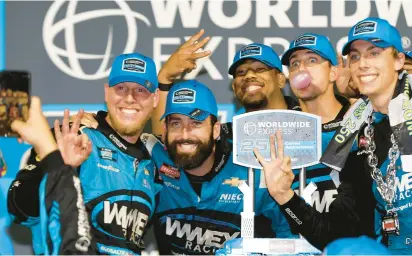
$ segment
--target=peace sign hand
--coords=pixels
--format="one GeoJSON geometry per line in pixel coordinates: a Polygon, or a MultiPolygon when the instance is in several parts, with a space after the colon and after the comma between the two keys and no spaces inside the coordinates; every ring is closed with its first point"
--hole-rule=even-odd
{"type": "Polygon", "coordinates": [[[278,130],[276,133],[277,149],[276,151],[275,146],[275,135],[270,135],[270,154],[271,158],[270,161],[266,161],[260,152],[255,147],[254,152],[260,164],[262,165],[265,177],[266,184],[268,188],[269,192],[274,199],[281,205],[285,204],[287,202],[293,197],[294,193],[291,187],[294,177],[291,167],[291,161],[290,157],[284,155],[284,145],[281,133],[278,130]]]}
{"type": "Polygon", "coordinates": [[[178,48],[168,59],[159,72],[158,79],[160,83],[167,84],[171,84],[175,78],[179,76],[184,72],[190,72],[197,67],[196,60],[209,56],[212,52],[209,50],[201,50],[207,43],[210,39],[210,37],[206,37],[200,40],[204,33],[204,29],[202,29],[195,34],[178,48]]]}
{"type": "Polygon", "coordinates": [[[360,93],[357,87],[354,83],[351,77],[351,75],[349,67],[349,60],[347,60],[345,64],[343,58],[343,57],[340,53],[338,56],[338,77],[336,81],[336,85],[339,92],[340,93],[346,97],[350,99],[352,99],[350,98],[356,99],[360,97],[360,93]]]}

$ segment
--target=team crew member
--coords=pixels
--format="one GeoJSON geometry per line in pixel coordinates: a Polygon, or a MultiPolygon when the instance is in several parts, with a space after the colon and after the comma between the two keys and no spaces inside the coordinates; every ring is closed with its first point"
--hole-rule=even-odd
{"type": "Polygon", "coordinates": [[[412,169],[412,139],[410,133],[409,113],[411,109],[411,77],[402,71],[405,60],[399,31],[385,20],[377,18],[368,18],[357,23],[349,32],[348,42],[344,47],[342,53],[348,56],[350,69],[353,80],[360,92],[365,97],[358,100],[348,112],[347,122],[343,123],[339,133],[335,137],[322,160],[326,163],[337,168],[341,168],[341,161],[345,159],[347,146],[356,138],[362,142],[363,154],[368,157],[367,169],[373,180],[373,192],[377,201],[377,211],[380,215],[376,219],[377,234],[382,236],[387,242],[389,250],[394,254],[412,254],[412,248],[411,238],[412,222],[410,216],[412,212],[410,192],[409,182],[412,169]],[[336,159],[337,154],[341,159],[336,159]]]}
{"type": "MultiPolygon", "coordinates": [[[[170,101],[174,97],[183,101],[196,99],[196,103],[186,105],[185,111],[193,112],[191,117],[185,116],[189,112],[177,112],[179,119],[179,125],[189,128],[195,126],[191,132],[186,134],[184,139],[179,137],[173,128],[172,123],[168,123],[171,119],[165,118],[167,122],[166,129],[156,134],[163,134],[168,130],[168,136],[164,136],[168,152],[157,138],[148,135],[142,139],[147,144],[158,167],[161,175],[166,181],[160,197],[157,213],[159,221],[155,222],[159,247],[162,253],[213,254],[216,249],[221,247],[226,240],[240,237],[240,213],[243,207],[243,197],[237,186],[248,177],[246,168],[235,166],[232,159],[232,144],[230,140],[220,139],[216,141],[217,137],[231,138],[231,131],[224,125],[218,133],[215,128],[220,126],[217,120],[217,107],[213,94],[203,85],[194,81],[175,87],[171,85],[175,77],[181,74],[184,70],[189,71],[196,67],[195,60],[210,54],[209,50],[196,52],[206,44],[209,38],[200,39],[205,31],[201,30],[181,46],[168,60],[159,72],[160,91],[160,103],[153,116],[152,121],[154,133],[159,126],[159,121],[165,113],[166,98],[169,93],[170,101]],[[200,239],[206,234],[219,234],[222,239],[204,240],[200,239]],[[196,121],[197,115],[210,113],[196,121]],[[213,105],[203,110],[208,102],[213,105]],[[196,238],[191,235],[201,231],[196,238]],[[213,218],[220,220],[220,222],[212,221],[213,218]],[[171,87],[176,96],[169,91],[171,87]],[[205,215],[214,217],[205,219],[205,215]],[[176,91],[178,87],[183,91],[176,91]],[[178,217],[184,218],[179,221],[178,217]],[[159,114],[162,108],[163,112],[159,114]]],[[[256,180],[259,184],[254,187],[259,188],[256,193],[262,205],[254,210],[260,215],[257,219],[256,235],[263,237],[289,237],[291,234],[283,216],[278,214],[277,207],[273,200],[267,197],[263,176],[257,171],[256,180]]],[[[279,86],[274,79],[279,72],[267,66],[266,75],[265,80],[259,78],[264,86],[279,86]]],[[[262,46],[265,51],[265,57],[271,65],[281,69],[280,60],[273,50],[268,51],[268,46],[262,46]]],[[[83,123],[91,127],[98,127],[89,114],[83,123]]],[[[181,107],[185,104],[174,102],[169,108],[181,107]]],[[[259,80],[255,77],[246,81],[259,80]]],[[[261,94],[267,95],[266,88],[261,94]]]]}
{"type": "MultiPolygon", "coordinates": [[[[194,80],[175,84],[168,94],[166,108],[163,117],[165,121],[165,146],[154,135],[142,135],[142,140],[146,145],[159,171],[164,187],[159,193],[156,210],[155,231],[159,249],[161,254],[186,254],[195,255],[214,254],[216,249],[221,248],[226,241],[240,237],[241,219],[240,214],[243,210],[243,195],[238,186],[247,179],[247,168],[233,164],[232,146],[226,147],[217,139],[220,134],[220,124],[217,120],[217,105],[213,93],[204,85],[194,80]]],[[[256,170],[255,187],[255,237],[291,237],[291,233],[286,220],[269,194],[265,184],[263,174],[256,170]]]]}
{"type": "MultiPolygon", "coordinates": [[[[247,112],[258,110],[271,109],[281,109],[300,110],[299,104],[292,97],[284,96],[281,89],[285,86],[286,80],[285,76],[282,72],[282,65],[277,54],[270,46],[254,43],[246,46],[241,49],[236,53],[228,72],[233,76],[232,88],[236,97],[247,112]]],[[[201,38],[205,30],[201,30],[178,48],[170,57],[159,72],[158,80],[159,79],[160,96],[159,104],[153,115],[152,122],[152,130],[154,135],[161,136],[163,132],[163,128],[158,121],[162,115],[165,108],[166,99],[168,91],[173,85],[175,78],[181,75],[184,71],[189,72],[196,67],[196,60],[208,56],[212,53],[208,50],[200,50],[210,39],[210,37],[201,38]]],[[[232,123],[222,124],[222,139],[232,139],[232,123]]]]}
{"type": "MultiPolygon", "coordinates": [[[[357,156],[356,145],[353,145],[350,159],[342,172],[338,172],[322,164],[318,164],[307,168],[306,178],[306,184],[314,183],[316,189],[313,193],[311,203],[313,208],[309,206],[295,193],[290,193],[291,197],[286,200],[279,200],[283,210],[288,209],[294,212],[305,212],[304,216],[298,224],[286,210],[285,214],[293,230],[300,233],[315,246],[321,249],[336,238],[348,236],[356,236],[362,234],[373,236],[374,201],[372,193],[356,194],[357,189],[366,186],[372,186],[368,175],[361,176],[362,172],[351,173],[358,169],[363,160],[362,156],[357,156]],[[347,214],[347,212],[353,212],[361,214],[347,214]],[[357,222],[359,225],[350,225],[357,222]],[[337,219],[341,221],[333,221],[337,219]]],[[[339,75],[337,66],[338,62],[332,45],[325,36],[311,33],[305,33],[292,41],[289,48],[282,57],[282,64],[289,66],[289,77],[292,90],[298,99],[303,111],[322,116],[322,150],[324,151],[330,142],[350,105],[348,101],[342,97],[334,94],[333,85],[339,75]]],[[[290,192],[299,188],[299,170],[294,170],[294,180],[285,180],[284,187],[288,181],[291,188],[290,192]]]]}
{"type": "MultiPolygon", "coordinates": [[[[96,118],[99,124],[97,129],[83,128],[80,136],[87,137],[92,143],[90,156],[83,162],[84,158],[79,156],[80,152],[70,148],[61,148],[63,156],[67,156],[64,162],[78,168],[79,176],[84,194],[84,200],[92,225],[92,232],[97,244],[98,252],[106,254],[139,253],[143,248],[142,238],[147,224],[155,210],[155,195],[161,186],[154,183],[154,165],[146,149],[139,138],[144,127],[158,101],[158,86],[156,68],[153,60],[138,53],[120,55],[114,61],[108,82],[105,86],[105,96],[108,112],[99,112],[96,118]]],[[[17,223],[39,227],[39,207],[43,206],[43,201],[39,201],[38,195],[40,182],[44,176],[43,166],[36,161],[36,154],[33,150],[29,162],[24,169],[19,172],[8,193],[8,208],[17,223]]],[[[76,136],[77,129],[69,129],[68,122],[68,114],[65,114],[61,133],[58,123],[55,123],[56,141],[64,141],[69,136],[76,136]]],[[[41,237],[38,233],[33,235],[35,254],[45,253],[44,242],[36,240],[41,237]]]]}
{"type": "MultiPolygon", "coordinates": [[[[49,232],[42,237],[42,241],[46,246],[46,254],[90,254],[94,252],[92,245],[92,241],[89,222],[83,203],[83,196],[81,192],[80,183],[77,172],[71,167],[64,164],[62,157],[50,130],[46,119],[41,110],[41,104],[40,99],[36,97],[32,97],[27,121],[25,122],[18,120],[13,121],[11,128],[19,135],[21,139],[30,144],[34,147],[41,161],[39,165],[43,167],[43,171],[49,177],[45,183],[46,192],[44,197],[45,203],[45,207],[44,212],[50,213],[52,208],[54,208],[54,213],[58,212],[58,218],[66,220],[57,228],[51,228],[49,232]],[[58,210],[64,208],[64,212],[58,210]]],[[[84,146],[85,141],[75,140],[73,136],[71,140],[67,140],[65,146],[72,146],[80,148],[84,146]]],[[[91,152],[87,150],[86,155],[91,152]]],[[[77,118],[79,124],[80,118],[77,118]]]]}

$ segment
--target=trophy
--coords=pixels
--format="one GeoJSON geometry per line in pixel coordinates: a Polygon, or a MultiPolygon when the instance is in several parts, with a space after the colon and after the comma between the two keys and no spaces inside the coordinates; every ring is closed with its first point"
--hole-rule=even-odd
{"type": "Polygon", "coordinates": [[[254,169],[262,169],[262,167],[254,155],[253,150],[256,147],[266,159],[270,159],[270,144],[269,137],[280,129],[284,144],[284,155],[291,157],[292,169],[300,169],[299,178],[300,184],[299,189],[299,193],[308,202],[312,196],[305,192],[305,167],[317,164],[322,154],[321,127],[321,120],[319,116],[306,113],[288,110],[262,110],[235,116],[233,119],[233,155],[234,163],[243,166],[248,167],[248,182],[240,184],[239,188],[244,195],[243,200],[243,211],[241,214],[241,238],[228,241],[220,251],[216,252],[228,255],[245,255],[255,253],[260,253],[270,255],[317,254],[321,254],[321,252],[310,244],[301,236],[297,239],[278,239],[254,238],[254,169]]]}

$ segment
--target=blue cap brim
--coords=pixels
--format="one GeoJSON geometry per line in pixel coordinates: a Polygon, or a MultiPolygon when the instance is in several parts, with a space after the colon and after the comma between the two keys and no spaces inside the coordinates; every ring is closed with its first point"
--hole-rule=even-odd
{"type": "Polygon", "coordinates": [[[294,51],[298,50],[307,49],[314,52],[315,53],[323,58],[327,60],[334,66],[335,66],[338,64],[336,60],[332,60],[330,59],[325,55],[321,52],[316,49],[309,47],[302,46],[298,46],[298,47],[291,48],[286,51],[282,56],[281,61],[283,65],[288,66],[289,66],[289,60],[290,56],[294,51]]]}
{"type": "Polygon", "coordinates": [[[343,56],[346,56],[350,51],[350,47],[353,42],[359,40],[363,40],[371,43],[378,47],[383,48],[394,47],[396,47],[391,44],[383,40],[375,38],[357,38],[346,43],[343,48],[342,53],[343,56]],[[373,41],[375,40],[380,40],[378,41],[373,41]]]}
{"type": "Polygon", "coordinates": [[[155,85],[154,85],[147,80],[142,78],[130,75],[119,75],[110,80],[109,81],[109,86],[112,87],[120,83],[127,82],[137,83],[138,84],[143,86],[152,93],[156,90],[155,85]],[[150,89],[148,85],[152,85],[150,87],[150,89]]]}
{"type": "Polygon", "coordinates": [[[192,119],[199,121],[204,121],[207,117],[211,115],[211,113],[197,109],[181,107],[176,107],[178,108],[174,108],[169,111],[165,112],[160,119],[161,120],[165,118],[167,116],[173,114],[181,114],[189,117],[192,119]]]}
{"type": "Polygon", "coordinates": [[[272,68],[278,69],[281,73],[282,71],[283,70],[279,70],[278,67],[274,66],[270,63],[257,57],[250,56],[252,57],[245,57],[240,59],[233,63],[232,64],[229,69],[228,73],[233,76],[234,76],[235,71],[237,67],[245,61],[249,59],[251,59],[259,61],[263,63],[272,68]]]}

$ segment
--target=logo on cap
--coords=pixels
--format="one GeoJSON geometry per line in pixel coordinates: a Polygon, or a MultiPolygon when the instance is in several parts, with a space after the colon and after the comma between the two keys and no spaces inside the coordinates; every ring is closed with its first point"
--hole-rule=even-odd
{"type": "Polygon", "coordinates": [[[196,98],[196,93],[195,91],[191,89],[183,88],[184,89],[180,89],[174,92],[173,95],[172,102],[175,103],[194,103],[196,98]]]}
{"type": "Polygon", "coordinates": [[[261,55],[262,50],[260,46],[245,46],[240,52],[240,58],[249,57],[247,56],[252,56],[261,55]]]}
{"type": "Polygon", "coordinates": [[[316,36],[308,35],[304,35],[299,37],[294,41],[294,46],[311,45],[316,45],[317,38],[316,36]]]}
{"type": "Polygon", "coordinates": [[[136,58],[128,58],[123,61],[122,69],[123,71],[127,71],[141,73],[145,73],[146,69],[146,62],[140,59],[136,58]]]}
{"type": "Polygon", "coordinates": [[[189,113],[190,117],[191,117],[195,118],[200,116],[204,114],[205,112],[200,109],[196,109],[198,108],[195,109],[191,112],[189,113]]]}
{"type": "Polygon", "coordinates": [[[375,21],[363,21],[356,25],[354,29],[353,36],[359,35],[361,34],[365,34],[372,33],[376,32],[377,24],[375,21]]]}

